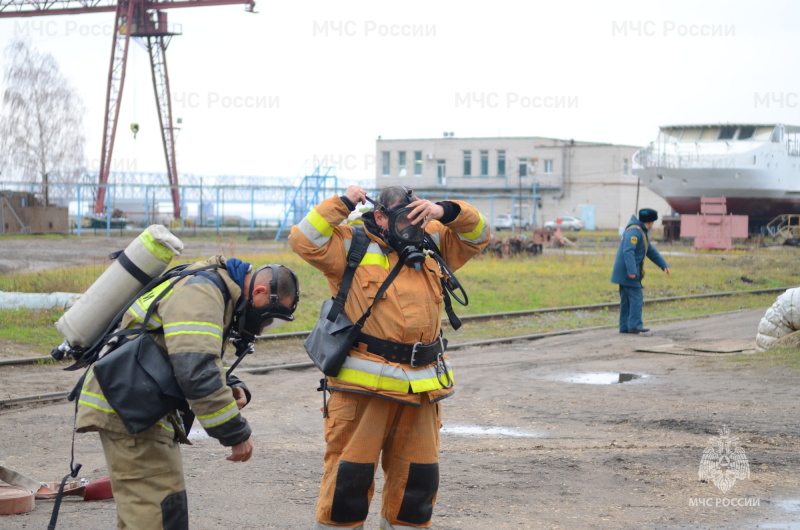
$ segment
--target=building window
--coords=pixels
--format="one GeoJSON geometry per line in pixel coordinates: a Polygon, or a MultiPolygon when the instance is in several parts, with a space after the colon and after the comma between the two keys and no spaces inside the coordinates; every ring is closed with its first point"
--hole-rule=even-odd
{"type": "Polygon", "coordinates": [[[625,158],[623,160],[623,175],[627,176],[628,174],[629,176],[629,159],[625,158]]]}
{"type": "Polygon", "coordinates": [[[463,176],[471,176],[471,151],[463,151],[463,176]]]}
{"type": "Polygon", "coordinates": [[[446,160],[441,159],[437,161],[437,182],[439,185],[446,186],[446,160]]]}
{"type": "Polygon", "coordinates": [[[402,177],[406,177],[406,152],[401,150],[398,154],[398,176],[402,177]]]}
{"type": "Polygon", "coordinates": [[[414,176],[422,176],[422,151],[414,151],[414,176]]]}
{"type": "Polygon", "coordinates": [[[520,158],[518,159],[519,169],[519,176],[522,177],[526,177],[527,175],[527,170],[528,168],[527,163],[527,159],[525,158],[520,158]]]}
{"type": "Polygon", "coordinates": [[[382,176],[390,176],[390,151],[382,151],[382,176]]]}
{"type": "Polygon", "coordinates": [[[489,158],[488,151],[480,151],[480,176],[488,176],[489,158]]]}
{"type": "Polygon", "coordinates": [[[544,162],[544,173],[547,174],[552,174],[553,172],[553,160],[551,159],[545,159],[544,162]]]}
{"type": "Polygon", "coordinates": [[[497,176],[506,176],[506,154],[505,150],[498,150],[497,155],[498,156],[497,163],[497,176]]]}

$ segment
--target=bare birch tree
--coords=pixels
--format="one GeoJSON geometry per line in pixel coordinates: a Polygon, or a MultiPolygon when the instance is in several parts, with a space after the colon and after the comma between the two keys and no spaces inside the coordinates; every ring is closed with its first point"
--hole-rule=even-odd
{"type": "Polygon", "coordinates": [[[52,55],[35,51],[25,40],[15,39],[7,46],[4,76],[5,86],[0,113],[0,164],[3,168],[4,180],[10,180],[9,176],[25,182],[41,182],[43,199],[45,205],[49,200],[49,195],[67,198],[67,190],[61,186],[50,188],[51,184],[75,182],[80,179],[84,166],[84,139],[82,123],[85,110],[81,98],[61,73],[57,62],[52,55]]]}

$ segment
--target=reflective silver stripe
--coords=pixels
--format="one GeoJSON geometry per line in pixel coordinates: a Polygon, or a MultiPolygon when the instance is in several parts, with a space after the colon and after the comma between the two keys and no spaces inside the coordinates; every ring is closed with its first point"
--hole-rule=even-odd
{"type": "MultiPolygon", "coordinates": [[[[367,247],[365,253],[372,253],[382,255],[387,255],[390,251],[389,249],[385,249],[378,244],[379,243],[370,242],[367,247]]],[[[352,243],[352,239],[344,239],[345,252],[349,252],[352,243]]]]}
{"type": "Polygon", "coordinates": [[[315,246],[320,247],[324,245],[329,239],[333,232],[333,227],[319,214],[315,208],[311,208],[310,212],[297,224],[298,228],[315,246]]]}
{"type": "Polygon", "coordinates": [[[225,422],[239,414],[239,409],[234,400],[233,402],[218,412],[207,415],[199,416],[198,414],[197,418],[202,426],[207,429],[221,424],[225,422]]]}
{"type": "Polygon", "coordinates": [[[430,235],[437,247],[440,246],[441,238],[440,234],[438,231],[431,234],[430,235]]]}
{"type": "Polygon", "coordinates": [[[164,325],[164,337],[179,335],[180,334],[194,334],[211,335],[222,340],[222,330],[219,326],[210,323],[196,322],[180,322],[164,325]]]}
{"type": "MultiPolygon", "coordinates": [[[[407,371],[391,365],[347,356],[341,368],[346,368],[374,375],[401,380],[408,381],[437,378],[435,363],[421,370],[407,371]]],[[[444,359],[445,366],[448,371],[452,369],[449,361],[444,359]]]]}
{"type": "Polygon", "coordinates": [[[116,413],[109,403],[101,395],[82,391],[79,399],[79,403],[111,414],[116,414],[116,413]]]}
{"type": "MultiPolygon", "coordinates": [[[[147,310],[141,306],[138,301],[128,309],[128,313],[133,317],[135,323],[140,324],[143,322],[147,312],[147,310]]],[[[153,314],[148,322],[147,329],[154,329],[160,327],[162,323],[160,319],[154,314],[153,314]]]]}

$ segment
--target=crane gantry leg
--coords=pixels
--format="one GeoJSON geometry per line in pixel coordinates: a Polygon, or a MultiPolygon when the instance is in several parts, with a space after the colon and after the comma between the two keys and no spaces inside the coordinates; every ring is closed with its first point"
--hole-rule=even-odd
{"type": "Polygon", "coordinates": [[[173,207],[173,214],[176,219],[181,217],[177,169],[175,151],[175,138],[173,124],[171,97],[166,59],[166,49],[169,42],[170,36],[147,37],[146,45],[150,58],[153,83],[166,161],[173,207]]]}
{"type": "Polygon", "coordinates": [[[120,106],[124,85],[128,51],[134,16],[135,2],[130,0],[120,0],[117,5],[107,89],[103,143],[101,152],[99,184],[95,205],[95,213],[99,214],[104,212],[106,188],[110,171],[115,134],[119,116],[120,106]]]}

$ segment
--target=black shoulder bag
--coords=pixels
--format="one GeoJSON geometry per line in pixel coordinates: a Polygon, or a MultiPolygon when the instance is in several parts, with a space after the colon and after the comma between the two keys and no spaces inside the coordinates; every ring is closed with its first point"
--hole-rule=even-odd
{"type": "Polygon", "coordinates": [[[366,320],[370,316],[372,307],[383,295],[398,273],[404,262],[399,261],[379,289],[371,305],[355,324],[348,319],[343,310],[344,306],[356,268],[365,254],[369,240],[362,226],[354,226],[352,243],[348,255],[348,262],[338,294],[333,298],[326,300],[322,305],[319,320],[304,343],[307,353],[318,369],[328,376],[336,376],[351,348],[356,341],[366,320]]]}

